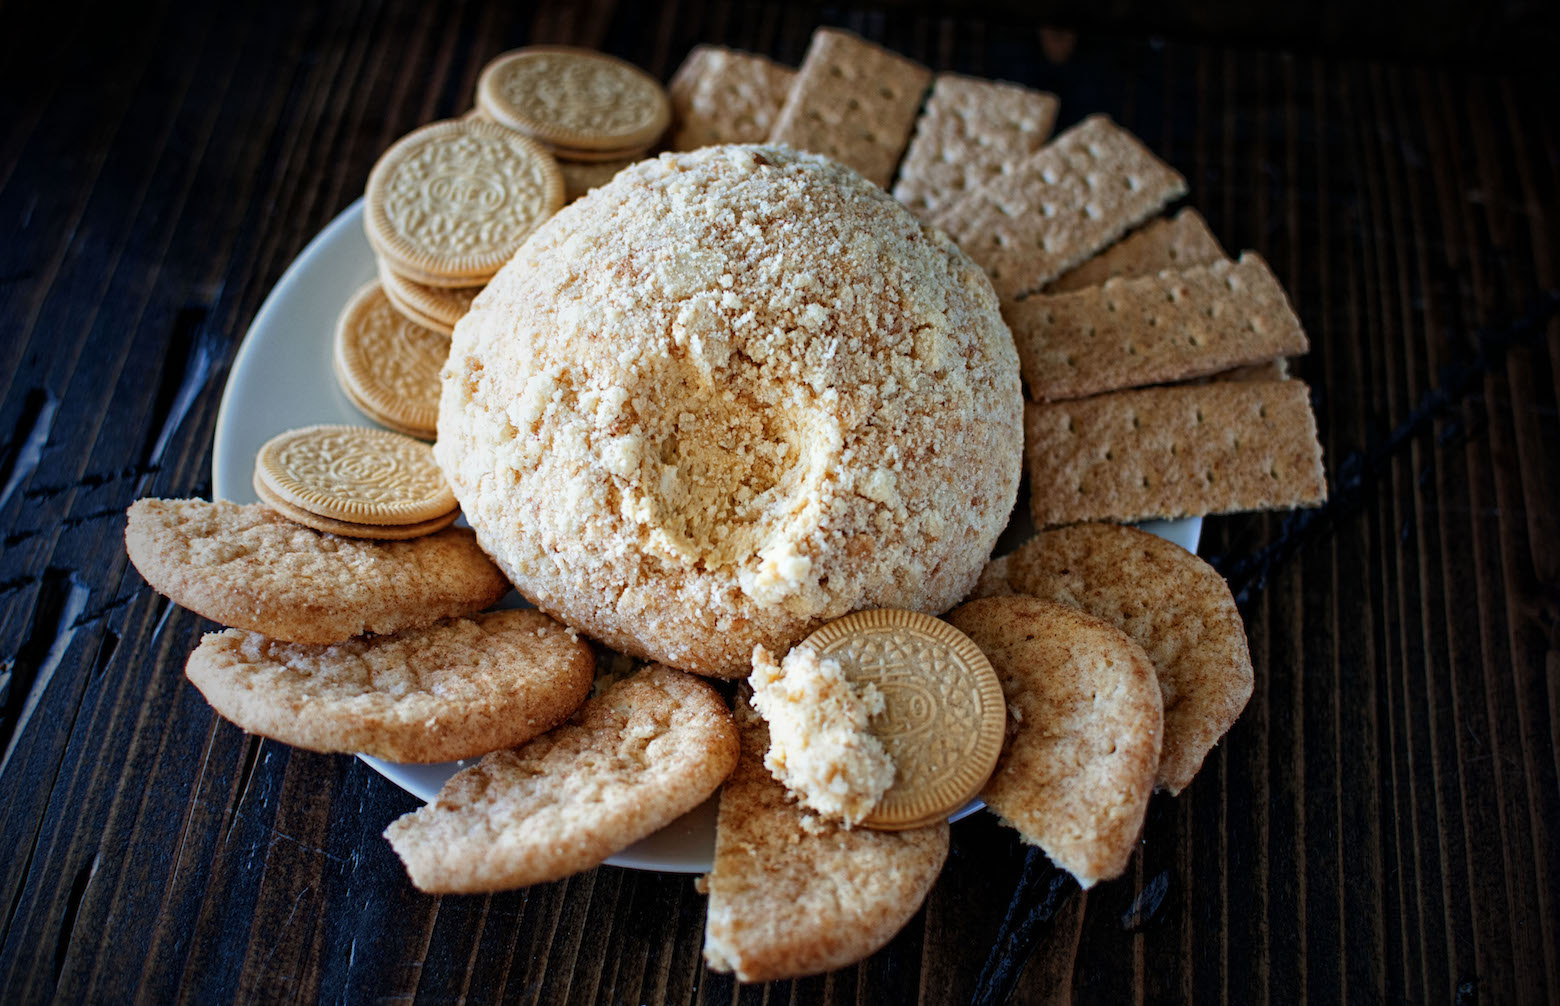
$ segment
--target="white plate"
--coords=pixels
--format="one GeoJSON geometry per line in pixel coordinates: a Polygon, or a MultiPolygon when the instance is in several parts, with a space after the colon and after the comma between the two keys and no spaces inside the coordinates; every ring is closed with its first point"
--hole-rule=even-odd
{"type": "MultiPolygon", "coordinates": [[[[217,417],[213,457],[214,497],[246,503],[256,500],[251,483],[254,457],[266,440],[289,429],[318,423],[371,424],[340,391],[332,372],[332,340],[337,317],[353,293],[376,276],[376,262],[363,230],[363,206],[360,198],[333,220],[289,267],[262,306],[237,353],[217,417]]],[[[714,844],[715,799],[711,799],[679,820],[607,860],[613,866],[700,874],[709,870],[714,844]]],[[[446,780],[467,763],[412,765],[391,763],[360,754],[366,763],[402,789],[429,801],[446,780]]],[[[1145,523],[1143,527],[1195,552],[1200,535],[1201,519],[1145,523]]],[[[956,820],[980,808],[977,801],[953,816],[956,820]]]]}

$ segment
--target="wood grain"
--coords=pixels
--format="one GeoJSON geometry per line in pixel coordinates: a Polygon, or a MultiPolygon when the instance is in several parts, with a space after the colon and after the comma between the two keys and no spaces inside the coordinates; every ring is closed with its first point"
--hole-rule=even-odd
{"type": "Polygon", "coordinates": [[[0,831],[0,998],[11,1001],[901,1002],[1201,1001],[1554,1001],[1560,985],[1560,387],[1560,129],[1543,88],[1497,64],[1477,69],[1144,39],[1125,32],[1045,37],[1014,14],[962,19],[917,8],[838,8],[836,22],[936,68],[1007,78],[1060,94],[1063,128],[1095,110],[1110,113],[1186,174],[1195,204],[1226,247],[1258,249],[1286,286],[1315,346],[1295,372],[1312,385],[1333,496],[1324,511],[1209,520],[1203,550],[1231,580],[1247,623],[1258,680],[1250,708],[1181,798],[1156,797],[1133,868],[1085,895],[985,815],[954,827],[951,857],[922,914],[878,956],[830,975],[747,989],[701,966],[702,900],[686,877],[606,869],[495,897],[428,897],[413,891],[379,832],[416,802],[353,759],[294,752],[217,721],[180,672],[206,623],[158,599],[125,564],[121,512],[136,496],[208,494],[211,434],[228,365],[261,301],[305,243],[359,194],[376,154],[414,125],[465,111],[482,63],[516,44],[559,42],[604,47],[666,78],[696,41],[740,46],[796,63],[816,22],[811,10],[771,4],[416,5],[358,0],[315,8],[160,3],[9,7],[0,55],[0,479],[0,831]]]}

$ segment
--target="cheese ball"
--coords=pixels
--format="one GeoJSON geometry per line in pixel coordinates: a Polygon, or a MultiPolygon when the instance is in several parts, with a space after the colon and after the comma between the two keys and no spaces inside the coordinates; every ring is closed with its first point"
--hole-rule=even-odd
{"type": "Polygon", "coordinates": [[[939,614],[967,595],[1012,511],[1022,466],[1022,399],[1016,350],[987,277],[948,237],[920,223],[878,187],[826,158],[778,147],[726,146],[668,155],[629,168],[539,227],[457,323],[443,377],[435,454],[481,544],[532,603],[618,651],[713,677],[745,676],[755,644],[781,653],[826,621],[863,608],[898,607],[939,614]]]}

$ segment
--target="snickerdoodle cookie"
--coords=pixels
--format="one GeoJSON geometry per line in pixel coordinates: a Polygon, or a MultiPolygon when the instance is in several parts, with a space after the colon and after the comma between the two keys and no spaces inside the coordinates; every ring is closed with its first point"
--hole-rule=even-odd
{"type": "Polygon", "coordinates": [[[329,646],[279,642],[239,628],[206,635],[186,664],[186,674],[217,712],[243,729],[313,751],[362,752],[393,761],[427,763],[475,757],[528,740],[565,720],[589,695],[595,662],[590,644],[544,614],[534,610],[504,610],[443,621],[429,627],[386,636],[363,636],[329,646]]]}
{"type": "Polygon", "coordinates": [[[944,821],[927,827],[891,832],[860,828],[848,829],[811,817],[763,765],[770,737],[766,723],[740,699],[736,716],[741,729],[741,758],[721,791],[714,861],[704,883],[709,895],[703,956],[712,971],[733,972],[743,982],[779,980],[831,970],[865,958],[884,946],[915,914],[939,874],[949,849],[949,825],[944,821]]]}
{"type": "Polygon", "coordinates": [[[671,668],[653,666],[619,682],[583,706],[569,722],[517,748],[495,752],[449,779],[431,803],[392,822],[385,833],[420,891],[473,893],[510,889],[557,879],[597,865],[606,857],[673,821],[708,798],[737,765],[738,733],[728,708],[709,683],[671,668]]]}
{"type": "Polygon", "coordinates": [[[949,613],[948,620],[981,646],[996,670],[1009,704],[1008,738],[997,768],[981,794],[988,807],[1086,887],[1124,871],[1142,828],[1159,760],[1164,715],[1153,668],[1144,650],[1119,629],[1076,608],[1024,595],[973,600],[949,613]]]}
{"type": "Polygon", "coordinates": [[[1084,524],[1043,532],[1014,553],[992,561],[983,572],[975,592],[977,596],[1025,594],[1070,604],[1116,625],[1142,646],[1153,662],[1164,703],[1164,740],[1158,771],[1158,785],[1177,794],[1194,778],[1205,757],[1240,715],[1253,691],[1254,676],[1242,620],[1225,579],[1204,561],[1174,543],[1135,528],[1108,524],[1084,524]]]}
{"type": "Polygon", "coordinates": [[[941,612],[966,595],[1011,511],[1020,473],[1022,405],[1016,351],[987,278],[943,233],[924,227],[881,190],[830,160],[775,147],[727,146],[665,156],[633,166],[540,226],[456,327],[441,400],[436,457],[485,549],[533,603],[616,649],[708,675],[743,676],[755,644],[781,653],[825,621],[861,608],[890,607],[941,612]]]}
{"type": "Polygon", "coordinates": [[[451,528],[408,541],[368,541],[341,537],[304,527],[259,504],[243,506],[224,501],[141,499],[129,507],[125,538],[130,560],[153,588],[183,607],[225,625],[256,631],[277,640],[321,644],[337,643],[366,632],[392,633],[484,609],[506,594],[509,585],[466,529],[451,528]]]}

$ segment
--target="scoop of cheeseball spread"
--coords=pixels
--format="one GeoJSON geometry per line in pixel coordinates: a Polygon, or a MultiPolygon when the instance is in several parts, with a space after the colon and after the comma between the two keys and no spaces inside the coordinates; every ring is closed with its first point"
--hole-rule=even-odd
{"type": "Polygon", "coordinates": [[[728,145],[666,156],[632,167],[539,227],[457,324],[443,384],[435,452],[480,542],[527,599],[622,652],[712,676],[743,676],[755,644],[782,652],[825,621],[861,608],[896,607],[941,613],[967,594],[1010,514],[1019,481],[1023,435],[1019,363],[990,282],[943,233],[923,226],[884,192],[834,161],[784,148],[728,145]]]}

